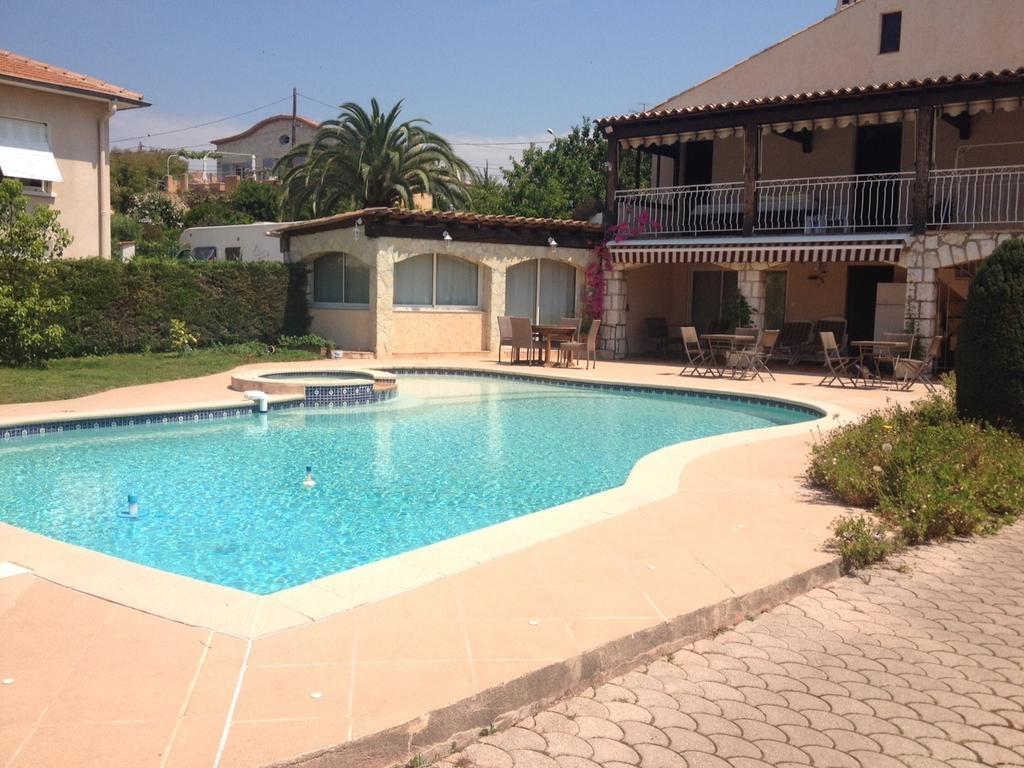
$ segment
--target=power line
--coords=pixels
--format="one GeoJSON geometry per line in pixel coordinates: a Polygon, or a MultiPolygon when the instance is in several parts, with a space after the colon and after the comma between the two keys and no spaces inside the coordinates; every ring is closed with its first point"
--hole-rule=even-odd
{"type": "MultiPolygon", "coordinates": [[[[458,141],[449,141],[448,143],[454,146],[475,146],[499,149],[507,147],[527,146],[536,145],[548,145],[554,140],[548,140],[504,142],[480,142],[458,141]]],[[[299,91],[299,95],[303,98],[329,108],[334,109],[338,109],[338,105],[332,104],[310,96],[299,91]]]]}
{"type": "Polygon", "coordinates": [[[288,100],[291,96],[286,97],[252,109],[232,115],[220,118],[210,121],[185,127],[163,131],[150,133],[138,136],[122,138],[111,140],[111,143],[117,143],[133,141],[182,132],[219,123],[253,113],[267,108],[288,100]]]}

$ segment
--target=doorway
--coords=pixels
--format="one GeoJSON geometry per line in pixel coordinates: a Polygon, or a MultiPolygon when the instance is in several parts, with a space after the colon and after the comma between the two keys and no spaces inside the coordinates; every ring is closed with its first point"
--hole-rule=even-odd
{"type": "Polygon", "coordinates": [[[691,309],[691,322],[700,334],[722,330],[722,315],[726,300],[738,289],[738,273],[732,270],[695,270],[692,274],[691,309]]]}
{"type": "MultiPolygon", "coordinates": [[[[857,130],[854,171],[858,175],[871,175],[898,173],[901,169],[903,124],[899,123],[861,126],[857,130]]],[[[900,204],[895,183],[886,183],[877,179],[862,179],[855,187],[853,222],[860,228],[890,228],[897,224],[900,204]]]]}
{"type": "Polygon", "coordinates": [[[847,271],[846,317],[847,321],[847,335],[850,340],[869,340],[874,338],[875,326],[875,317],[878,283],[894,283],[894,266],[850,266],[847,271]]]}

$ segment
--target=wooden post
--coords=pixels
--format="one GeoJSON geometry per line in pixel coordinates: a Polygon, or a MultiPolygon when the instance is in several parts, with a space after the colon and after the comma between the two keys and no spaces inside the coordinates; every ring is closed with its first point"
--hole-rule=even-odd
{"type": "Polygon", "coordinates": [[[753,235],[754,228],[757,216],[757,190],[756,183],[758,178],[759,142],[760,126],[750,121],[744,127],[744,190],[743,213],[743,235],[748,237],[753,235]]]}
{"type": "Polygon", "coordinates": [[[934,107],[928,106],[916,109],[915,177],[912,202],[912,230],[914,234],[925,234],[929,212],[929,173],[931,169],[934,127],[934,107]]]}
{"type": "Polygon", "coordinates": [[[605,219],[604,223],[605,227],[611,226],[616,223],[617,215],[615,196],[618,184],[619,170],[619,151],[618,140],[613,133],[606,135],[608,146],[608,174],[606,192],[605,219]]]}

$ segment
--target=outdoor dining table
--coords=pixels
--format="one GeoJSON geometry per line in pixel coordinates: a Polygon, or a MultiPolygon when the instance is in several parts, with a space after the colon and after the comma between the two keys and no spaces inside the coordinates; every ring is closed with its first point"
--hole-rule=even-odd
{"type": "Polygon", "coordinates": [[[881,382],[882,376],[874,357],[875,351],[888,352],[894,356],[893,373],[893,383],[895,383],[895,363],[899,358],[899,353],[904,352],[910,353],[909,344],[903,341],[858,340],[849,342],[850,346],[858,348],[858,355],[861,371],[871,371],[881,382]],[[871,359],[871,365],[867,365],[867,358],[871,359]]]}
{"type": "Polygon", "coordinates": [[[532,326],[532,331],[545,342],[544,366],[553,366],[556,364],[551,360],[552,346],[552,341],[572,341],[577,331],[576,325],[544,324],[536,324],[532,326]]]}
{"type": "MultiPolygon", "coordinates": [[[[750,335],[744,334],[710,333],[701,337],[707,344],[709,351],[705,373],[724,377],[726,368],[730,367],[730,361],[739,346],[746,344],[754,344],[756,339],[750,335]],[[721,358],[721,365],[717,363],[721,358]]],[[[736,375],[736,370],[733,366],[732,376],[736,375]]]]}

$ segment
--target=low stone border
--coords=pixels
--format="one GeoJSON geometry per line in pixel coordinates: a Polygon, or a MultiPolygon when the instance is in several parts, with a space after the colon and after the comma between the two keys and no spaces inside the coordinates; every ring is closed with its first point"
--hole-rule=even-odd
{"type": "Polygon", "coordinates": [[[299,766],[306,768],[374,768],[404,764],[419,755],[423,767],[463,749],[478,738],[482,729],[494,728],[501,730],[571,694],[602,683],[673,652],[693,642],[718,633],[750,617],[760,614],[841,576],[841,558],[837,558],[763,588],[676,617],[668,621],[614,640],[571,658],[547,666],[381,732],[323,750],[271,764],[268,768],[299,766]]]}

